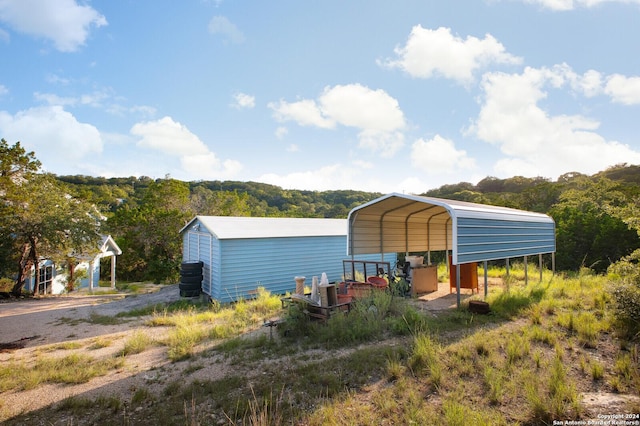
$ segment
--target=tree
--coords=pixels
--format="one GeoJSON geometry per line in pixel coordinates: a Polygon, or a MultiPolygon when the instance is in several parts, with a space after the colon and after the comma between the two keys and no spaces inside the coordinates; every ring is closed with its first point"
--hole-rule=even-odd
{"type": "Polygon", "coordinates": [[[14,267],[19,257],[15,249],[11,224],[11,220],[16,214],[20,207],[20,202],[15,199],[22,194],[21,186],[26,182],[39,170],[41,164],[35,157],[34,152],[27,152],[18,141],[11,147],[4,138],[0,142],[0,215],[3,219],[0,223],[0,277],[8,277],[13,276],[14,267]]]}
{"type": "Polygon", "coordinates": [[[556,222],[557,236],[557,264],[559,269],[576,270],[583,266],[591,267],[598,272],[604,272],[610,264],[627,255],[640,246],[638,236],[626,223],[612,212],[622,210],[628,202],[628,197],[621,189],[621,185],[608,179],[602,178],[595,181],[584,176],[579,181],[575,181],[576,187],[563,192],[558,203],[549,212],[556,222]]]}
{"type": "Polygon", "coordinates": [[[248,202],[249,196],[245,193],[240,194],[236,191],[214,191],[204,186],[197,186],[191,190],[190,201],[191,210],[198,215],[231,216],[251,216],[251,209],[248,202]]]}
{"type": "MultiPolygon", "coordinates": [[[[32,268],[38,266],[41,258],[60,259],[69,259],[96,249],[99,234],[100,216],[93,206],[69,195],[69,190],[52,175],[38,173],[41,164],[35,157],[34,152],[26,152],[17,141],[12,147],[3,139],[0,143],[0,194],[3,198],[0,204],[3,219],[0,225],[0,238],[3,242],[7,261],[2,265],[7,275],[9,262],[14,262],[16,273],[16,280],[12,290],[12,294],[19,295],[32,268]]],[[[39,277],[36,273],[36,283],[39,277]]],[[[37,284],[34,291],[38,291],[37,284]]]]}
{"type": "MultiPolygon", "coordinates": [[[[19,295],[32,268],[38,266],[40,259],[46,258],[58,261],[74,259],[96,250],[99,238],[100,216],[96,209],[85,201],[71,197],[62,185],[52,175],[38,174],[33,176],[21,186],[24,196],[13,200],[19,206],[8,220],[12,230],[12,239],[19,254],[17,279],[12,292],[19,295]]],[[[36,284],[40,275],[36,274],[36,284]]],[[[38,293],[38,284],[34,290],[38,293]]]]}
{"type": "Polygon", "coordinates": [[[143,188],[143,194],[137,205],[123,205],[107,220],[107,225],[123,252],[122,259],[119,263],[121,274],[125,279],[138,280],[150,279],[160,283],[177,281],[181,259],[181,242],[179,231],[193,215],[190,205],[188,184],[174,179],[160,179],[143,188]]]}

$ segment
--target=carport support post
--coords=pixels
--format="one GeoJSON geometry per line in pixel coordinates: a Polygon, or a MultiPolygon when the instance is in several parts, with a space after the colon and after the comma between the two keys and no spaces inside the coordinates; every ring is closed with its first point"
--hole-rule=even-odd
{"type": "Polygon", "coordinates": [[[460,287],[460,265],[458,264],[456,264],[456,280],[457,300],[457,306],[459,309],[460,305],[460,297],[461,299],[460,292],[461,288],[460,287]]]}
{"type": "Polygon", "coordinates": [[[487,269],[488,267],[488,263],[486,260],[483,262],[484,274],[484,296],[486,300],[488,293],[488,273],[487,269]]]}
{"type": "Polygon", "coordinates": [[[542,254],[539,254],[539,277],[540,277],[539,281],[542,282],[543,276],[543,271],[542,273],[543,267],[543,263],[542,254]]]}
{"type": "Polygon", "coordinates": [[[527,260],[527,256],[524,256],[524,267],[525,281],[525,285],[528,285],[528,271],[527,260]]]}

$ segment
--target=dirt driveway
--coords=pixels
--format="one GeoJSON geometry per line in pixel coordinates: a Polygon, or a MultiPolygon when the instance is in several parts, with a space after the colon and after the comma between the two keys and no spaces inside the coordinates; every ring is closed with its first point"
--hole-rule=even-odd
{"type": "Polygon", "coordinates": [[[180,299],[178,285],[161,286],[150,285],[145,287],[146,293],[126,296],[121,294],[68,295],[11,301],[0,303],[0,344],[22,342],[25,347],[63,342],[67,340],[94,337],[99,334],[112,333],[129,329],[134,325],[128,322],[98,328],[86,321],[93,316],[114,316],[121,312],[125,312],[161,303],[167,303],[180,299]],[[73,327],[63,327],[67,324],[73,327]]]}

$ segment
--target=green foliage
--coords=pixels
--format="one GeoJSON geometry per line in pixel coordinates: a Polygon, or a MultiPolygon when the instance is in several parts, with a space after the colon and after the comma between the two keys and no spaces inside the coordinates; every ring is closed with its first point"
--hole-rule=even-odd
{"type": "Polygon", "coordinates": [[[426,372],[431,381],[432,385],[437,388],[440,384],[442,380],[443,368],[440,359],[441,346],[429,334],[425,333],[415,336],[414,343],[413,351],[409,359],[409,367],[416,373],[426,372]]]}
{"type": "MultiPolygon", "coordinates": [[[[124,280],[177,283],[181,253],[181,241],[178,232],[194,215],[275,216],[306,217],[346,217],[350,210],[382,194],[357,191],[323,191],[284,190],[280,187],[256,182],[214,181],[183,182],[168,178],[154,180],[148,177],[103,178],[86,176],[61,176],[56,178],[59,185],[51,191],[34,181],[40,165],[34,154],[25,152],[18,142],[11,147],[4,139],[0,144],[0,191],[4,199],[14,197],[15,202],[2,204],[0,213],[4,217],[12,217],[14,208],[27,200],[35,206],[38,198],[59,199],[62,193],[83,204],[83,208],[94,205],[107,219],[100,233],[110,233],[124,251],[118,262],[118,276],[124,280]]],[[[613,262],[639,248],[640,204],[637,200],[640,189],[640,167],[621,164],[593,176],[570,173],[561,176],[554,182],[542,177],[527,178],[519,176],[503,179],[488,176],[476,185],[466,182],[445,185],[424,193],[430,196],[512,207],[551,214],[556,221],[557,239],[556,267],[560,270],[577,270],[583,265],[602,273],[613,262]]],[[[12,223],[0,223],[0,276],[15,276],[21,250],[11,238],[14,227],[12,223]]],[[[68,250],[48,234],[45,245],[40,243],[35,256],[48,256],[68,250]]],[[[406,292],[406,286],[401,282],[391,286],[399,296],[406,292]]],[[[52,228],[62,229],[62,222],[48,218],[52,228]]],[[[44,204],[37,214],[42,217],[50,204],[44,204]]],[[[28,223],[20,217],[18,222],[28,223]]]]}
{"type": "Polygon", "coordinates": [[[20,191],[7,202],[14,207],[12,214],[7,217],[5,223],[12,229],[9,238],[15,251],[22,254],[19,260],[21,274],[13,290],[16,294],[21,290],[25,278],[30,271],[32,265],[36,265],[41,258],[48,258],[60,263],[67,262],[69,256],[91,255],[98,249],[100,218],[99,212],[87,202],[71,197],[65,187],[51,175],[37,174],[21,184],[20,191]]]}
{"type": "Polygon", "coordinates": [[[151,338],[147,334],[142,331],[136,331],[125,341],[124,346],[122,353],[123,357],[124,356],[141,353],[146,350],[153,342],[151,338]]]}
{"type": "Polygon", "coordinates": [[[640,336],[640,265],[638,262],[640,258],[640,250],[637,250],[631,255],[623,259],[610,267],[609,272],[613,276],[618,278],[610,283],[614,318],[614,324],[619,332],[628,339],[638,339],[640,336]]]}
{"type": "Polygon", "coordinates": [[[563,192],[559,202],[549,212],[556,222],[557,228],[557,265],[560,270],[578,270],[582,265],[603,273],[611,263],[627,255],[640,246],[637,233],[633,230],[615,213],[619,207],[626,204],[628,199],[621,185],[605,178],[594,180],[585,178],[580,180],[576,187],[563,192]]]}
{"type": "Polygon", "coordinates": [[[119,276],[126,280],[140,281],[151,280],[157,283],[176,283],[179,278],[179,268],[181,261],[181,240],[179,231],[194,214],[189,208],[189,188],[187,184],[176,180],[166,179],[152,183],[142,191],[142,196],[137,206],[125,206],[117,210],[107,223],[123,253],[118,264],[119,276]]]}

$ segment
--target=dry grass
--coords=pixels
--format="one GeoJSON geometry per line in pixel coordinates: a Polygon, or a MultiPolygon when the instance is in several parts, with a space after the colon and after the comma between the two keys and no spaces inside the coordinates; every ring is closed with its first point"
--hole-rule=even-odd
{"type": "MultiPolygon", "coordinates": [[[[76,424],[105,415],[115,423],[134,423],[143,419],[158,424],[294,424],[317,425],[411,424],[454,425],[549,424],[555,419],[595,419],[599,411],[582,403],[581,393],[616,392],[638,395],[640,388],[637,345],[619,340],[612,329],[605,292],[606,278],[584,274],[573,277],[553,277],[545,272],[542,284],[533,279],[537,272],[529,271],[529,286],[522,282],[514,264],[503,287],[493,287],[488,299],[493,313],[487,316],[473,315],[463,308],[433,315],[416,311],[404,300],[379,296],[365,301],[347,316],[338,316],[323,326],[295,316],[273,339],[264,333],[248,336],[245,332],[259,329],[263,319],[279,314],[280,299],[263,293],[256,301],[244,301],[231,306],[195,307],[173,311],[157,310],[146,327],[169,327],[165,338],[157,341],[165,346],[173,369],[183,371],[181,380],[163,384],[159,392],[150,388],[138,388],[129,400],[84,408],[83,400],[71,400],[58,411],[47,410],[30,414],[32,419],[63,417],[76,424]],[[232,365],[223,377],[211,380],[190,378],[202,368],[232,365]],[[126,411],[131,403],[138,408],[126,411]]],[[[150,344],[141,334],[129,340],[130,346],[144,349],[150,344]]],[[[82,359],[88,367],[96,360],[82,359]]],[[[15,418],[8,424],[18,424],[21,418],[15,418]]],[[[90,345],[101,346],[98,338],[90,345]]],[[[631,413],[638,405],[627,406],[631,413]]],[[[8,377],[0,374],[0,384],[8,377]]]]}

